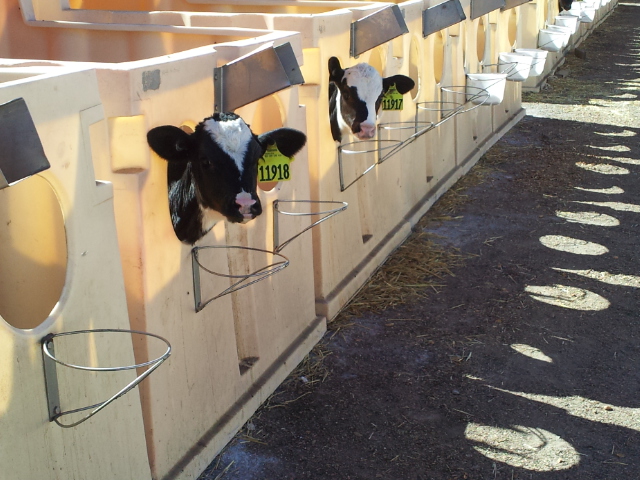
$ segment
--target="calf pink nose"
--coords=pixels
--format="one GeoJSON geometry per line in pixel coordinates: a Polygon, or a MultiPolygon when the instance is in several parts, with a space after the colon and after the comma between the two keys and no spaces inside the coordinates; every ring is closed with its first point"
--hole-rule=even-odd
{"type": "Polygon", "coordinates": [[[236,197],[236,204],[242,207],[245,207],[253,205],[256,203],[256,200],[252,199],[250,195],[248,194],[244,195],[240,194],[236,197]]]}
{"type": "Polygon", "coordinates": [[[376,132],[376,128],[374,124],[365,123],[361,123],[363,124],[360,124],[360,132],[356,135],[360,138],[372,138],[374,137],[376,132]]]}

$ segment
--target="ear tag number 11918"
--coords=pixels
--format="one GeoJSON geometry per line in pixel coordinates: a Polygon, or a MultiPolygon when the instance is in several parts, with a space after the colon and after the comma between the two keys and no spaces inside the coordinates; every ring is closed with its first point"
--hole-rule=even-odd
{"type": "Polygon", "coordinates": [[[281,153],[275,144],[268,146],[266,151],[263,156],[258,160],[258,182],[270,182],[287,181],[291,179],[290,163],[293,161],[293,157],[288,157],[281,153]]]}
{"type": "Polygon", "coordinates": [[[394,83],[387,91],[384,95],[382,99],[382,110],[403,110],[403,94],[399,93],[394,83]]]}

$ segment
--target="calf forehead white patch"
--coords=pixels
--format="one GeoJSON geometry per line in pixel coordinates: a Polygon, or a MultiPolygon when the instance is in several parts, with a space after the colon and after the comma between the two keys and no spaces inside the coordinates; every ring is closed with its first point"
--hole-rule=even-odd
{"type": "Polygon", "coordinates": [[[361,63],[346,69],[344,76],[348,86],[357,88],[358,94],[361,100],[367,103],[375,102],[382,91],[383,84],[381,75],[370,65],[365,63],[361,63]]]}
{"type": "Polygon", "coordinates": [[[204,122],[204,128],[211,136],[214,142],[218,144],[223,151],[233,159],[241,175],[243,171],[243,161],[250,141],[252,137],[251,130],[241,118],[219,122],[213,119],[209,119],[204,122]]]}

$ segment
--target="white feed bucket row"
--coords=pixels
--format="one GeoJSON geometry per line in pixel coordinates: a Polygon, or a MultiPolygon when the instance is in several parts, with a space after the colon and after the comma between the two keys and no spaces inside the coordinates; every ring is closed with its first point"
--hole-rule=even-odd
{"type": "Polygon", "coordinates": [[[479,73],[467,74],[467,100],[471,101],[476,104],[487,105],[496,105],[502,102],[506,85],[506,80],[521,82],[525,80],[530,76],[538,76],[543,73],[548,51],[541,49],[524,49],[517,49],[513,52],[503,52],[499,54],[498,73],[479,73]],[[479,94],[478,91],[487,91],[483,94],[479,94]]]}
{"type": "Polygon", "coordinates": [[[506,67],[502,72],[515,76],[524,77],[522,81],[527,78],[539,76],[543,73],[548,51],[540,49],[516,48],[514,52],[504,52],[499,54],[499,62],[504,64],[517,62],[517,66],[512,68],[512,72],[507,72],[506,67]],[[525,66],[528,66],[529,70],[526,70],[525,66]]]}
{"type": "Polygon", "coordinates": [[[568,45],[569,39],[571,35],[571,31],[569,27],[563,27],[552,25],[539,31],[538,38],[538,47],[541,49],[553,52],[558,52],[568,45]]]}
{"type": "Polygon", "coordinates": [[[591,23],[595,18],[596,11],[597,11],[601,4],[600,0],[584,0],[580,2],[574,1],[569,11],[561,12],[560,15],[564,14],[578,16],[580,22],[587,23],[591,23]]]}
{"type": "Polygon", "coordinates": [[[562,44],[561,48],[565,48],[569,43],[571,36],[573,32],[572,28],[568,26],[556,25],[547,25],[546,30],[549,30],[553,32],[557,32],[561,34],[562,44]]]}
{"type": "Polygon", "coordinates": [[[475,73],[466,75],[467,100],[479,105],[496,105],[501,103],[504,97],[507,73],[475,73]]]}
{"type": "Polygon", "coordinates": [[[559,15],[555,17],[555,25],[562,26],[571,28],[571,33],[574,34],[578,31],[579,23],[579,16],[570,14],[566,12],[564,12],[559,15]]]}
{"type": "Polygon", "coordinates": [[[530,76],[532,63],[534,59],[532,56],[514,52],[503,52],[499,54],[498,67],[498,72],[507,74],[507,80],[521,82],[525,80],[530,76]]]}

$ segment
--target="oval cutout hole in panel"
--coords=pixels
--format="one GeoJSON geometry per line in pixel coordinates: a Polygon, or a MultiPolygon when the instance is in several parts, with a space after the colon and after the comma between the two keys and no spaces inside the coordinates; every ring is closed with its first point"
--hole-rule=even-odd
{"type": "Polygon", "coordinates": [[[60,298],[65,282],[67,266],[67,245],[63,213],[58,199],[48,180],[37,175],[0,191],[0,316],[15,328],[30,329],[37,327],[48,317],[60,298]]]}

